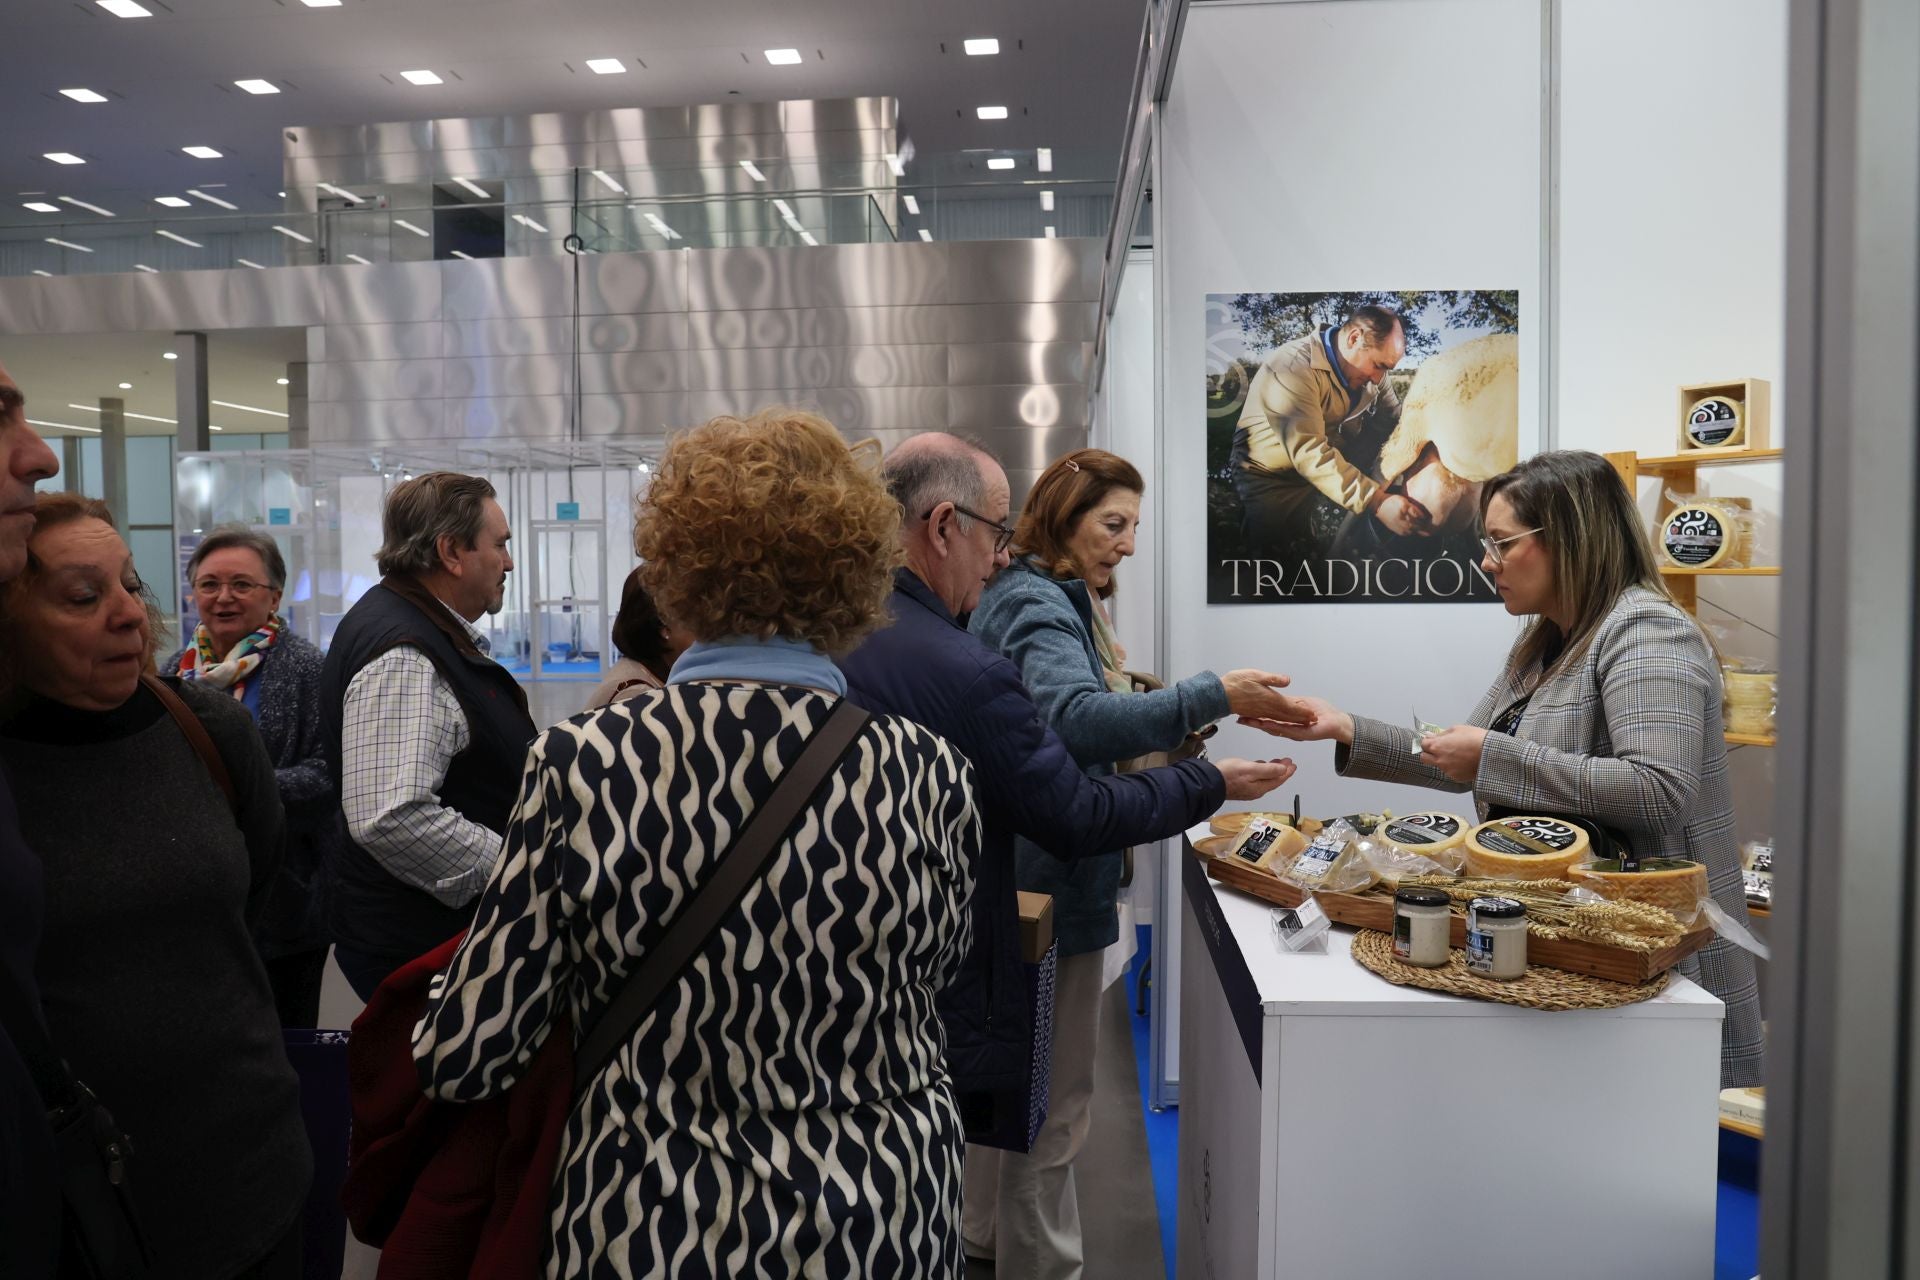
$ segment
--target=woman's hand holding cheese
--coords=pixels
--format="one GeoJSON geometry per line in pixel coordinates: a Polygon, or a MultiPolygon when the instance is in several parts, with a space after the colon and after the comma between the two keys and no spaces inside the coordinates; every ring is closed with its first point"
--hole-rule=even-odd
{"type": "Polygon", "coordinates": [[[1488,730],[1468,725],[1456,725],[1439,733],[1425,735],[1421,740],[1420,762],[1437,769],[1453,781],[1470,785],[1477,780],[1484,745],[1488,730]]]}

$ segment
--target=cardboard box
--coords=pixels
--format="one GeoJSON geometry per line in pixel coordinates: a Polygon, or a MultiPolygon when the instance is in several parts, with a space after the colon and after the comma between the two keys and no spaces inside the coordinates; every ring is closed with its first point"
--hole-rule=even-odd
{"type": "Polygon", "coordinates": [[[1022,958],[1027,964],[1037,964],[1043,959],[1054,939],[1052,899],[1050,895],[1020,891],[1017,895],[1020,927],[1022,958]]]}

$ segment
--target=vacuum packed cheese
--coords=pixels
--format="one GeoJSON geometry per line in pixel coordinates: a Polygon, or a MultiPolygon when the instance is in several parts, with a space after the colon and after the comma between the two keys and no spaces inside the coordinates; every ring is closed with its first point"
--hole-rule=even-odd
{"type": "Polygon", "coordinates": [[[1260,811],[1243,811],[1219,814],[1210,820],[1210,829],[1215,835],[1237,836],[1255,819],[1263,818],[1277,825],[1292,825],[1292,817],[1286,814],[1260,811]]]}
{"type": "Polygon", "coordinates": [[[1435,812],[1422,812],[1391,819],[1378,830],[1377,835],[1402,851],[1429,856],[1454,849],[1464,842],[1470,825],[1465,820],[1450,814],[1435,812]]]}
{"type": "Polygon", "coordinates": [[[1670,563],[1682,568],[1706,569],[1739,566],[1745,564],[1748,516],[1735,505],[1711,501],[1698,501],[1676,508],[1666,517],[1661,527],[1660,545],[1670,563]]]}
{"type": "Polygon", "coordinates": [[[1517,816],[1490,821],[1473,829],[1467,836],[1467,875],[1476,877],[1514,879],[1561,879],[1572,865],[1587,860],[1591,844],[1585,831],[1570,823],[1550,817],[1517,816]]]}
{"type": "Polygon", "coordinates": [[[1690,448],[1732,447],[1740,445],[1745,439],[1744,409],[1741,402],[1724,396],[1713,395],[1696,402],[1689,411],[1685,425],[1685,439],[1690,448]]]}
{"type": "Polygon", "coordinates": [[[1271,820],[1279,815],[1254,814],[1224,856],[1237,862],[1279,874],[1307,845],[1307,839],[1290,826],[1271,820]]]}
{"type": "Polygon", "coordinates": [[[1707,871],[1703,863],[1681,859],[1656,858],[1645,860],[1639,872],[1622,872],[1618,860],[1584,862],[1570,869],[1568,879],[1587,885],[1608,899],[1644,903],[1666,909],[1684,922],[1692,920],[1697,913],[1699,900],[1709,895],[1707,871]]]}

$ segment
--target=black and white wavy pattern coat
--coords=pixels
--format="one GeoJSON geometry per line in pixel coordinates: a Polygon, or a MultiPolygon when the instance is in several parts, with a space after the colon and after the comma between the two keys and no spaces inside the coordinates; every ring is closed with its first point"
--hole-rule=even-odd
{"type": "MultiPolygon", "coordinates": [[[[967,953],[970,898],[981,839],[970,765],[941,739],[905,720],[876,716],[738,907],[587,1092],[569,1124],[555,1193],[549,1277],[959,1277],[964,1269],[959,1236],[961,1125],[950,1093],[934,999],[967,953]]],[[[590,1026],[834,705],[830,696],[801,689],[695,682],[649,693],[559,723],[535,740],[500,860],[465,940],[415,1032],[415,1055],[435,1097],[469,1101],[505,1090],[527,1066],[561,1010],[590,1026]]]]}

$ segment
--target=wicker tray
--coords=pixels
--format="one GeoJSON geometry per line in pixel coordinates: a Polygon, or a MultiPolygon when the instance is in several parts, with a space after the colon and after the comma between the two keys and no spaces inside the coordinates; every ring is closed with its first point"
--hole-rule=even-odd
{"type": "MultiPolygon", "coordinates": [[[[1528,938],[1529,963],[1619,983],[1641,984],[1670,969],[1687,956],[1702,948],[1713,936],[1710,929],[1696,929],[1664,949],[1642,952],[1580,940],[1528,938]]],[[[1298,906],[1307,895],[1301,889],[1264,871],[1206,855],[1196,843],[1195,848],[1213,879],[1247,894],[1283,906],[1298,906]]],[[[1329,918],[1338,923],[1390,933],[1393,925],[1394,902],[1381,896],[1321,892],[1313,895],[1329,918]]],[[[1465,920],[1459,916],[1451,918],[1450,945],[1456,949],[1465,947],[1465,920]]]]}
{"type": "MultiPolygon", "coordinates": [[[[1666,989],[1670,976],[1661,972],[1643,983],[1625,984],[1531,964],[1526,974],[1515,980],[1490,979],[1467,970],[1464,950],[1451,950],[1448,965],[1435,968],[1412,967],[1394,957],[1390,935],[1365,929],[1353,939],[1352,955],[1356,962],[1389,982],[1483,1000],[1551,1011],[1616,1008],[1646,1000],[1666,989]]],[[[1536,939],[1529,938],[1529,962],[1536,939]]]]}

